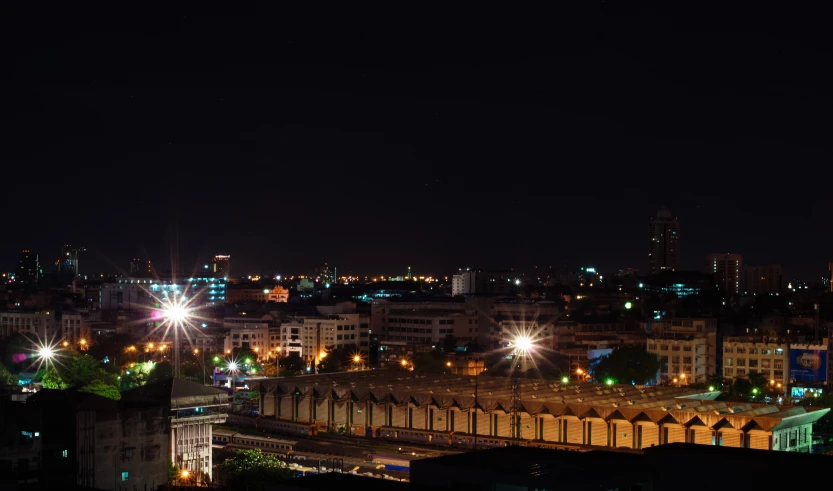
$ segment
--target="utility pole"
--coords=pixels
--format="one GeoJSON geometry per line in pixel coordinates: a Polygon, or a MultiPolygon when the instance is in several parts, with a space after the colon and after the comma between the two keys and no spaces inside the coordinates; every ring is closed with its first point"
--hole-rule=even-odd
{"type": "Polygon", "coordinates": [[[472,412],[472,431],[474,434],[474,450],[477,450],[478,441],[477,420],[478,392],[478,387],[479,377],[480,369],[479,371],[480,360],[476,355],[475,360],[475,393],[474,404],[471,410],[472,412]]]}
{"type": "Polygon", "coordinates": [[[518,445],[518,442],[521,438],[520,415],[520,396],[521,392],[519,375],[517,370],[515,370],[512,375],[511,382],[511,390],[510,433],[514,445],[518,445]]]}

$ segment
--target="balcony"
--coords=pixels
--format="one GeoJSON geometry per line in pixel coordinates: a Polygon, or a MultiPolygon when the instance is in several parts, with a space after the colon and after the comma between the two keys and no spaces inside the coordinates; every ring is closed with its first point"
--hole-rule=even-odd
{"type": "Polygon", "coordinates": [[[229,415],[225,412],[218,412],[216,413],[180,417],[172,416],[169,417],[171,421],[171,427],[176,428],[186,426],[202,424],[217,424],[224,423],[229,415]]]}

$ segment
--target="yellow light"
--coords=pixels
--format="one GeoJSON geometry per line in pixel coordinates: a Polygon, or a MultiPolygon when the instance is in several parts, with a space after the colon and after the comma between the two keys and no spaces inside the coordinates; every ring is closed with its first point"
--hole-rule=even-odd
{"type": "Polygon", "coordinates": [[[81,345],[86,345],[86,341],[85,339],[81,339],[80,342],[81,345]]]}
{"type": "Polygon", "coordinates": [[[62,343],[64,347],[66,347],[70,344],[66,341],[65,341],[62,343]]]}
{"type": "Polygon", "coordinates": [[[181,477],[185,478],[189,477],[190,473],[188,470],[182,470],[181,475],[181,477]]]}
{"type": "Polygon", "coordinates": [[[260,350],[259,349],[258,347],[255,347],[254,350],[256,353],[260,350]]]}
{"type": "Polygon", "coordinates": [[[447,361],[446,366],[451,367],[452,365],[451,361],[447,361]]]}
{"type": "Polygon", "coordinates": [[[770,383],[771,385],[775,385],[776,382],[773,378],[771,381],[770,379],[770,383]]]}
{"type": "Polygon", "coordinates": [[[148,346],[149,349],[154,349],[154,345],[153,343],[149,343],[148,346]]]}
{"type": "Polygon", "coordinates": [[[199,349],[194,349],[194,354],[198,354],[199,353],[199,349]]]}
{"type": "Polygon", "coordinates": [[[681,373],[680,376],[683,380],[684,379],[686,378],[686,374],[685,373],[681,373]]]}
{"type": "Polygon", "coordinates": [[[576,371],[576,373],[580,375],[581,374],[583,373],[583,370],[580,368],[579,367],[576,371]]]}
{"type": "Polygon", "coordinates": [[[319,359],[324,359],[327,355],[327,353],[322,351],[322,352],[319,353],[319,359]]]}
{"type": "Polygon", "coordinates": [[[355,355],[353,358],[353,360],[354,362],[359,363],[361,361],[361,357],[359,355],[355,355]]]}
{"type": "Polygon", "coordinates": [[[402,359],[401,364],[403,367],[408,365],[408,364],[407,360],[402,359]]]}

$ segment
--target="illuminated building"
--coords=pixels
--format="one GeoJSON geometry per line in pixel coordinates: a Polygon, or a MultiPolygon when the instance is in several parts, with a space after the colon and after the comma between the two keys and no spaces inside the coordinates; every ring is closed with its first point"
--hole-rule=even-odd
{"type": "Polygon", "coordinates": [[[248,302],[261,303],[273,302],[280,303],[284,303],[288,302],[289,296],[289,290],[279,285],[272,286],[272,287],[255,284],[242,285],[230,285],[227,290],[227,296],[226,303],[244,303],[248,302]]]}
{"type": "Polygon", "coordinates": [[[274,323],[274,319],[271,315],[267,314],[260,317],[250,316],[236,317],[226,317],[223,321],[223,327],[228,330],[224,343],[224,351],[236,349],[251,350],[259,353],[266,354],[273,348],[271,338],[279,335],[280,331],[279,327],[274,323]]]}
{"type": "Polygon", "coordinates": [[[482,443],[489,441],[499,445],[509,445],[513,442],[574,444],[579,449],[594,446],[641,449],[676,442],[782,451],[807,451],[812,443],[812,425],[831,410],[826,408],[782,407],[771,405],[715,401],[722,391],[684,387],[645,387],[628,384],[564,383],[541,379],[524,379],[517,399],[511,379],[502,377],[476,377],[441,374],[408,377],[401,371],[351,372],[269,379],[260,384],[259,414],[263,417],[307,423],[316,426],[316,431],[381,436],[383,426],[406,430],[412,435],[429,442],[428,431],[436,442],[454,441],[466,448],[475,433],[482,443]],[[517,400],[520,436],[513,441],[511,419],[513,400],[517,400]]]}
{"type": "Polygon", "coordinates": [[[702,383],[719,371],[718,358],[717,319],[711,318],[676,318],[647,321],[643,327],[648,334],[647,351],[655,354],[660,358],[661,364],[659,382],[669,382],[676,378],[679,383],[702,383]]]}
{"type": "Polygon", "coordinates": [[[54,310],[39,310],[30,312],[18,311],[14,311],[0,312],[0,338],[7,338],[17,333],[43,340],[54,340],[58,339],[61,332],[60,320],[54,310]]]}
{"type": "Polygon", "coordinates": [[[369,317],[361,314],[351,313],[335,313],[325,315],[304,317],[298,316],[287,322],[282,323],[280,327],[281,333],[280,345],[284,356],[295,351],[308,363],[319,362],[320,354],[328,350],[341,348],[354,349],[367,359],[369,348],[369,317]]]}
{"type": "Polygon", "coordinates": [[[661,207],[656,216],[651,218],[649,222],[649,270],[652,275],[665,271],[676,271],[678,268],[679,252],[680,226],[678,218],[672,216],[669,208],[661,207]]]}
{"type": "Polygon", "coordinates": [[[226,278],[220,278],[195,277],[175,281],[167,279],[123,278],[113,282],[106,282],[101,284],[99,304],[101,310],[115,309],[122,310],[129,310],[155,307],[157,302],[154,297],[164,298],[170,295],[177,296],[185,295],[186,297],[195,296],[199,297],[192,304],[194,308],[205,307],[211,307],[226,303],[226,278]]]}
{"type": "Polygon", "coordinates": [[[59,265],[59,269],[63,275],[70,277],[78,276],[79,272],[79,253],[87,251],[84,247],[79,248],[68,244],[62,247],[61,257],[59,265]]]}
{"type": "Polygon", "coordinates": [[[724,293],[737,295],[741,293],[740,285],[742,272],[742,256],[739,254],[713,254],[707,257],[707,270],[714,275],[714,279],[724,293]]]}
{"type": "Polygon", "coordinates": [[[230,266],[230,255],[215,255],[212,261],[211,265],[210,270],[213,276],[217,278],[229,278],[230,266]]]}
{"type": "Polygon", "coordinates": [[[751,373],[759,373],[768,380],[772,380],[785,386],[789,383],[789,344],[779,339],[762,336],[733,336],[723,338],[723,376],[729,379],[748,377],[751,373]]]}
{"type": "Polygon", "coordinates": [[[452,276],[452,296],[470,295],[475,293],[476,286],[476,272],[469,269],[465,271],[460,271],[459,273],[452,276]]]}

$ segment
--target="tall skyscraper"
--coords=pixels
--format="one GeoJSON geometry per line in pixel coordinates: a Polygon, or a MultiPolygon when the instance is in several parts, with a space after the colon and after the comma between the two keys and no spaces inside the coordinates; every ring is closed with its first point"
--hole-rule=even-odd
{"type": "Polygon", "coordinates": [[[775,294],[784,293],[783,271],[780,265],[772,264],[768,265],[743,266],[743,277],[741,293],[748,295],[775,294]]]}
{"type": "Polygon", "coordinates": [[[28,249],[24,249],[21,254],[21,257],[18,264],[15,276],[15,280],[20,283],[34,284],[39,281],[43,273],[42,269],[40,267],[38,255],[32,252],[28,249]]]}
{"type": "Polygon", "coordinates": [[[212,261],[211,271],[215,277],[220,278],[229,278],[230,262],[230,255],[215,255],[212,261]]]}
{"type": "Polygon", "coordinates": [[[679,244],[680,234],[679,219],[673,217],[668,207],[662,206],[656,216],[651,218],[649,222],[649,270],[652,275],[667,271],[678,271],[679,244]]]}
{"type": "Polygon", "coordinates": [[[707,270],[714,275],[715,281],[722,290],[729,294],[739,294],[741,291],[741,281],[743,264],[741,254],[713,254],[707,257],[707,270]]]}

